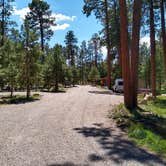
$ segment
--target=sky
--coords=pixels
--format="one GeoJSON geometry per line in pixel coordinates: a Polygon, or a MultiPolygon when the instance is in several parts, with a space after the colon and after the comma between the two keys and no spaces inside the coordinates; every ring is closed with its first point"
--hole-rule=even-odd
{"type": "MultiPolygon", "coordinates": [[[[87,18],[84,14],[83,15],[82,8],[84,4],[83,0],[45,0],[50,6],[51,12],[52,10],[52,14],[56,19],[56,26],[52,27],[51,27],[54,32],[54,34],[49,42],[50,47],[53,47],[56,43],[64,45],[66,44],[64,42],[66,33],[70,30],[73,30],[76,37],[77,37],[78,41],[78,45],[80,45],[83,40],[87,41],[91,38],[93,34],[99,32],[102,28],[102,26],[99,21],[95,18],[94,14],[93,14],[87,18]]],[[[12,19],[18,24],[18,28],[19,28],[21,24],[22,24],[26,14],[29,12],[28,5],[33,0],[15,0],[14,6],[14,10],[12,15],[12,19]]],[[[150,44],[150,40],[149,36],[145,36],[141,38],[140,43],[147,42],[149,46],[150,44]]],[[[104,45],[101,49],[102,53],[103,53],[104,57],[106,57],[107,51],[106,47],[104,45]]]]}
{"type": "MultiPolygon", "coordinates": [[[[56,18],[56,22],[57,26],[51,27],[54,32],[54,34],[49,43],[51,47],[53,46],[57,43],[64,45],[65,36],[66,34],[69,30],[73,30],[78,40],[78,44],[79,44],[84,40],[88,41],[92,36],[95,33],[101,30],[102,28],[101,24],[96,20],[94,15],[91,16],[87,18],[84,14],[83,15],[82,8],[84,4],[83,0],[45,0],[50,6],[50,8],[54,17],[56,18]]],[[[23,22],[24,17],[29,10],[28,9],[28,4],[32,1],[30,0],[15,0],[13,16],[12,17],[17,23],[19,27],[23,22]]]]}

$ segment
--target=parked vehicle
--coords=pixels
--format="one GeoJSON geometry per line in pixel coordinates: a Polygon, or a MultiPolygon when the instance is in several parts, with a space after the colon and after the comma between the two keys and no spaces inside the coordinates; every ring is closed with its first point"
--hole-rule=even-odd
{"type": "Polygon", "coordinates": [[[116,92],[122,93],[123,91],[123,79],[117,79],[116,78],[115,83],[113,87],[113,91],[116,92]]]}

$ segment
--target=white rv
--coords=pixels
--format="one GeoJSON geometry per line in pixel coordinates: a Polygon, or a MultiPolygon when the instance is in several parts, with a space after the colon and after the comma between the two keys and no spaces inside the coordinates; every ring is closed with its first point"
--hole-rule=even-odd
{"type": "Polygon", "coordinates": [[[116,78],[115,83],[113,87],[113,91],[115,92],[119,92],[122,93],[123,91],[123,79],[117,79],[116,78]]]}

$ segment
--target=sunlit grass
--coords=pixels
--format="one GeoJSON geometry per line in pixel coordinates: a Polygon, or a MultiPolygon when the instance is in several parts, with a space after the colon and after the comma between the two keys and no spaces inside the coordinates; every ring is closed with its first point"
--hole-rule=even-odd
{"type": "Polygon", "coordinates": [[[152,112],[158,115],[159,116],[164,117],[162,118],[166,118],[166,97],[164,96],[158,96],[154,101],[150,101],[146,104],[148,105],[141,105],[142,108],[150,112],[152,112]]]}
{"type": "Polygon", "coordinates": [[[166,157],[166,139],[161,138],[161,137],[150,130],[149,129],[145,129],[143,125],[141,125],[141,123],[139,124],[133,124],[129,127],[128,132],[129,137],[135,142],[139,145],[143,146],[149,149],[150,150],[155,152],[162,156],[166,157]]]}
{"type": "Polygon", "coordinates": [[[166,97],[162,96],[158,96],[154,101],[150,101],[149,100],[147,104],[143,104],[136,110],[135,110],[140,116],[137,117],[128,110],[125,108],[123,104],[119,104],[121,105],[115,107],[111,114],[111,118],[115,119],[116,123],[128,134],[129,138],[133,141],[139,146],[144,147],[149,150],[154,152],[163,157],[166,158],[166,97]]]}

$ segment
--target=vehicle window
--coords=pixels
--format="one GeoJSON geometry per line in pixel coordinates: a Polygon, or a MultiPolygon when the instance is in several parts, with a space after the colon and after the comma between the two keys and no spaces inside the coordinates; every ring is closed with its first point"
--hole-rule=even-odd
{"type": "Polygon", "coordinates": [[[119,81],[118,84],[120,86],[124,85],[123,84],[123,81],[119,81]]]}

